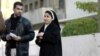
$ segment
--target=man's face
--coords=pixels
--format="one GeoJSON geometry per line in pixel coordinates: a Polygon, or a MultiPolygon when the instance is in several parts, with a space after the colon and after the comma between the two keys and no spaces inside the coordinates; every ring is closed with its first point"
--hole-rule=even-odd
{"type": "Polygon", "coordinates": [[[23,6],[17,5],[16,6],[13,10],[15,15],[17,16],[21,16],[21,15],[23,11],[23,6]]]}

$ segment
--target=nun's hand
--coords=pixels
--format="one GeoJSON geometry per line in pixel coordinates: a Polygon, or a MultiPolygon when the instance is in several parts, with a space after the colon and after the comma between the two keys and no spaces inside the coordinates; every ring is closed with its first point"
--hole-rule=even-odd
{"type": "Polygon", "coordinates": [[[39,39],[43,39],[43,37],[39,37],[39,39]]]}
{"type": "Polygon", "coordinates": [[[6,36],[6,40],[11,40],[11,36],[9,34],[7,35],[6,36]]]}
{"type": "Polygon", "coordinates": [[[44,33],[45,32],[40,32],[38,35],[38,36],[43,37],[44,33]]]}

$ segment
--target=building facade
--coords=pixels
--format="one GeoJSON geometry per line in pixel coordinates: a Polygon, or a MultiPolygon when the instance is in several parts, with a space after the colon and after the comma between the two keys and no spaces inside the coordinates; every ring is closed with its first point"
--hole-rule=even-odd
{"type": "Polygon", "coordinates": [[[77,8],[76,3],[77,1],[84,2],[99,2],[96,0],[21,0],[24,5],[24,11],[23,16],[27,17],[33,24],[34,25],[39,24],[43,22],[43,18],[45,10],[49,10],[53,9],[56,13],[60,22],[65,22],[65,21],[79,18],[84,17],[95,15],[98,13],[90,13],[86,11],[84,11],[80,9],[77,8]]]}
{"type": "Polygon", "coordinates": [[[24,11],[23,16],[28,18],[32,23],[32,24],[37,26],[37,24],[39,24],[43,22],[43,18],[45,10],[54,10],[57,14],[59,19],[65,19],[66,18],[65,7],[65,0],[21,0],[24,5],[24,11]],[[56,1],[56,2],[55,3],[55,1],[56,1]]]}

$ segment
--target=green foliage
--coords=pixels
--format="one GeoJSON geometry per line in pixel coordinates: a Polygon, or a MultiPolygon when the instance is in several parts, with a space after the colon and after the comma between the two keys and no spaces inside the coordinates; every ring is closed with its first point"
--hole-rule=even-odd
{"type": "Polygon", "coordinates": [[[92,18],[81,18],[79,19],[68,21],[67,22],[65,25],[65,26],[62,31],[62,36],[68,36],[77,35],[81,35],[93,33],[97,32],[98,30],[97,20],[96,20],[92,18]]]}
{"type": "Polygon", "coordinates": [[[81,9],[85,11],[88,11],[89,13],[93,12],[97,12],[97,3],[95,2],[78,2],[80,1],[76,2],[76,4],[77,8],[81,9]]]}

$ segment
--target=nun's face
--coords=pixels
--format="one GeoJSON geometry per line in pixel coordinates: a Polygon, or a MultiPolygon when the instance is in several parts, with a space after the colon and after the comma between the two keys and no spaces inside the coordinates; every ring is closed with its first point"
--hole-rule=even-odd
{"type": "Polygon", "coordinates": [[[52,18],[50,14],[46,13],[44,15],[44,20],[45,24],[50,24],[52,22],[52,18]]]}

